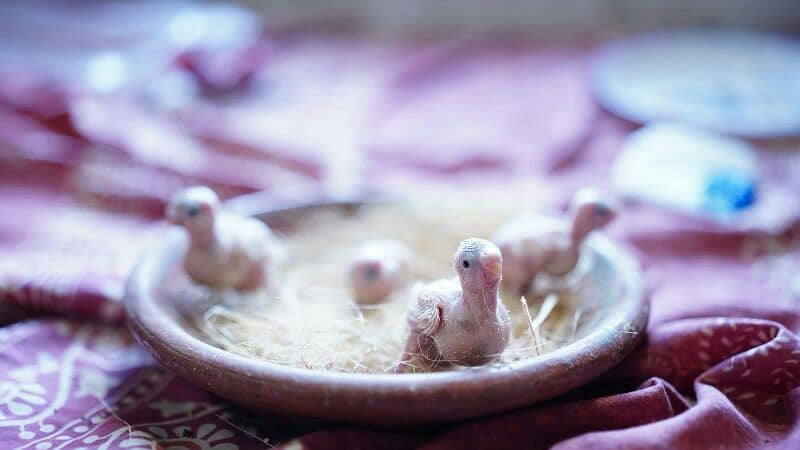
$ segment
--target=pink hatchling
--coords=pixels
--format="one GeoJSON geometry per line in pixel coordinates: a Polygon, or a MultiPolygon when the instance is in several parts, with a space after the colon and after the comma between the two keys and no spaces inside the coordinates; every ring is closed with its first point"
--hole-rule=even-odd
{"type": "Polygon", "coordinates": [[[592,231],[601,228],[615,218],[616,210],[595,191],[590,189],[583,189],[574,194],[570,207],[570,220],[545,216],[520,217],[505,224],[495,234],[493,239],[501,249],[505,261],[504,272],[504,284],[516,293],[524,294],[530,290],[537,275],[541,273],[556,276],[566,275],[575,268],[579,260],[581,244],[592,231]]]}
{"type": "Polygon", "coordinates": [[[484,239],[470,238],[461,242],[452,262],[459,278],[438,280],[423,286],[411,304],[408,317],[410,332],[396,371],[400,373],[410,371],[419,364],[430,371],[452,364],[467,366],[481,366],[497,360],[506,347],[510,334],[510,320],[508,312],[499,297],[499,287],[502,276],[502,257],[499,249],[492,243],[484,239]]]}
{"type": "Polygon", "coordinates": [[[184,227],[188,233],[190,242],[184,261],[185,272],[196,282],[214,288],[230,288],[242,290],[253,290],[266,286],[269,265],[275,263],[282,250],[280,243],[265,224],[258,220],[221,211],[220,200],[210,188],[199,186],[185,189],[174,195],[167,206],[166,216],[169,222],[184,227]]]}
{"type": "Polygon", "coordinates": [[[366,242],[357,249],[351,262],[349,276],[354,296],[358,304],[374,304],[382,301],[407,281],[408,275],[408,267],[411,256],[410,250],[400,242],[389,240],[376,240],[366,242]]]}

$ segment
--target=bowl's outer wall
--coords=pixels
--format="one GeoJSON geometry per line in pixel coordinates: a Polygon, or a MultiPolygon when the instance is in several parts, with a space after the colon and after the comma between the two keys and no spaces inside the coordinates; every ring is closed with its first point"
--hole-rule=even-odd
{"type": "Polygon", "coordinates": [[[590,381],[619,363],[640,342],[646,328],[649,309],[638,264],[604,237],[596,235],[591,242],[597,252],[610,260],[625,283],[625,298],[617,304],[612,323],[565,347],[541,357],[498,367],[489,367],[429,374],[377,375],[322,372],[292,368],[240,356],[213,346],[195,337],[183,327],[174,307],[163,297],[158,296],[159,286],[181,257],[185,247],[182,233],[171,233],[162,244],[143,258],[131,274],[126,291],[125,302],[132,331],[161,363],[186,380],[248,409],[274,416],[301,417],[374,426],[401,427],[450,422],[514,409],[555,397],[590,381]]]}

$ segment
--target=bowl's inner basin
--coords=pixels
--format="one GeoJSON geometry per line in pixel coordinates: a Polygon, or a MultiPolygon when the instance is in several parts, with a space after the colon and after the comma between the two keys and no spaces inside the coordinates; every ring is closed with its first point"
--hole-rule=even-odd
{"type": "MultiPolygon", "coordinates": [[[[180,323],[196,337],[215,346],[251,358],[305,369],[366,373],[392,373],[408,334],[406,314],[416,283],[454,276],[451,257],[460,241],[471,236],[489,238],[502,223],[520,214],[512,205],[494,204],[487,208],[461,208],[420,203],[366,205],[355,208],[323,207],[274,213],[264,218],[284,241],[288,250],[288,260],[273,272],[268,290],[244,294],[230,290],[214,291],[191,283],[178,262],[161,285],[161,295],[167,296],[180,323]],[[347,277],[352,250],[369,239],[397,239],[413,251],[408,283],[382,304],[359,307],[352,298],[347,277]]],[[[527,297],[528,313],[541,325],[536,328],[538,341],[534,340],[520,297],[504,290],[500,294],[512,317],[511,341],[496,364],[505,364],[542,355],[568,345],[613,322],[614,304],[623,300],[625,286],[608,259],[594,250],[589,239],[578,267],[548,300],[542,295],[527,297]]]]}

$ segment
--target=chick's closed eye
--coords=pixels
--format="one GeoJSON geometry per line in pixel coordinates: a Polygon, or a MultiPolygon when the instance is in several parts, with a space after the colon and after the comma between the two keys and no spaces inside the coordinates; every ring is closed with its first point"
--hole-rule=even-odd
{"type": "Polygon", "coordinates": [[[378,269],[374,267],[368,267],[364,272],[364,277],[365,277],[367,281],[372,281],[376,279],[378,275],[378,269]]]}
{"type": "Polygon", "coordinates": [[[597,216],[603,217],[607,216],[611,213],[611,209],[610,206],[603,204],[599,204],[594,210],[594,214],[597,216]]]}

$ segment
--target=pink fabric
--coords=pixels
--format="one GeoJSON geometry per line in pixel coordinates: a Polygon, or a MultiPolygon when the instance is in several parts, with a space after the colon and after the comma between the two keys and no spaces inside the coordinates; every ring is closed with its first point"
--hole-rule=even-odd
{"type": "MultiPolygon", "coordinates": [[[[263,83],[236,100],[199,102],[189,109],[161,113],[139,96],[95,97],[51,83],[0,82],[0,216],[0,318],[13,324],[0,328],[0,448],[66,449],[89,448],[264,448],[281,443],[285,449],[376,448],[410,449],[497,448],[800,448],[800,374],[799,227],[774,235],[737,232],[640,205],[627,205],[610,232],[642,259],[653,294],[651,324],[646,340],[634,354],[605,377],[561,398],[522,410],[448,426],[402,431],[384,431],[342,426],[313,430],[295,429],[279,421],[256,419],[167,373],[119,326],[124,314],[119,302],[126,275],[136,258],[165,228],[157,219],[170,192],[192,183],[210,184],[225,197],[265,189],[276,197],[313,192],[339,193],[355,189],[404,190],[523,180],[542,185],[539,207],[560,206],[577,186],[607,186],[609,167],[622,139],[634,127],[604,113],[590,100],[585,83],[585,69],[592,46],[584,42],[549,44],[517,40],[465,38],[411,42],[371,43],[353,34],[286,31],[274,34],[270,56],[258,77],[237,80],[263,83]]],[[[763,153],[769,183],[793,188],[800,182],[800,153],[763,153]]]]}

